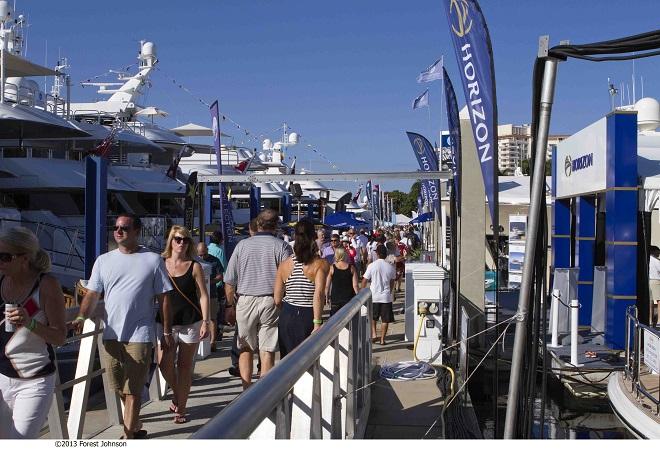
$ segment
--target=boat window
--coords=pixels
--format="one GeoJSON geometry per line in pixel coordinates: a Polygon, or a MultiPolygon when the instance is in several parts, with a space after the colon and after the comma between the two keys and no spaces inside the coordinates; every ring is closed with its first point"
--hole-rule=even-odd
{"type": "Polygon", "coordinates": [[[24,149],[18,148],[4,148],[3,151],[3,157],[6,158],[26,158],[27,156],[27,151],[23,148],[24,149]]]}
{"type": "Polygon", "coordinates": [[[83,151],[72,150],[67,152],[67,159],[72,160],[79,161],[83,159],[83,151]]]}
{"type": "Polygon", "coordinates": [[[32,157],[35,158],[44,158],[48,159],[50,155],[50,150],[45,148],[32,148],[32,157]]]}

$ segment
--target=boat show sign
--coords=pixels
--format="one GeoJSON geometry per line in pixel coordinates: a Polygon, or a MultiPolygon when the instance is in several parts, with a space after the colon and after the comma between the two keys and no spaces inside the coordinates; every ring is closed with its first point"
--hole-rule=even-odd
{"type": "Polygon", "coordinates": [[[564,198],[604,191],[607,186],[607,153],[606,149],[607,133],[607,118],[602,118],[561,142],[556,148],[556,198],[564,198]]]}
{"type": "MultiPolygon", "coordinates": [[[[439,170],[438,158],[430,142],[423,136],[417,133],[407,132],[407,135],[411,144],[415,155],[422,171],[426,172],[439,170]]],[[[440,211],[439,194],[439,182],[435,180],[426,179],[422,181],[426,187],[429,203],[429,205],[436,214],[440,211]]]]}
{"type": "Polygon", "coordinates": [[[481,167],[485,190],[488,200],[492,223],[498,223],[497,142],[497,109],[492,47],[487,25],[478,2],[474,0],[444,0],[444,6],[459,68],[466,101],[470,116],[471,125],[481,167]]]}
{"type": "Polygon", "coordinates": [[[660,336],[647,329],[644,329],[644,355],[643,360],[645,365],[655,372],[660,373],[660,336]]]}
{"type": "Polygon", "coordinates": [[[510,289],[519,289],[522,281],[522,271],[524,260],[527,231],[527,215],[510,215],[509,218],[508,267],[508,285],[510,289]]]}

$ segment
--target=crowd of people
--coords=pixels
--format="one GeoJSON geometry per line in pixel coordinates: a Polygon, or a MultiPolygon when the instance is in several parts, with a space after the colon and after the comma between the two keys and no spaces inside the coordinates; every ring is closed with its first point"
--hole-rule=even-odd
{"type": "Polygon", "coordinates": [[[280,229],[277,212],[266,209],[250,222],[250,237],[239,241],[227,261],[220,232],[213,233],[209,246],[202,241],[195,246],[190,230],[177,224],[170,229],[163,254],[154,253],[139,244],[142,223],[136,214],[119,214],[112,229],[117,248],[96,258],[77,317],[65,324],[64,298],[58,281],[50,274],[50,260],[31,231],[20,227],[0,230],[0,297],[4,317],[0,331],[0,438],[35,438],[45,422],[55,387],[55,361],[53,347],[63,344],[68,330],[80,333],[86,320],[94,315],[98,302],[104,297],[103,359],[111,387],[119,394],[124,406],[122,439],[147,438],[139,416],[142,395],[156,350],[159,369],[172,390],[170,410],[175,424],[188,422],[187,403],[192,381],[193,362],[200,341],[208,337],[214,352],[225,328],[234,327],[230,374],[241,378],[244,390],[251,386],[255,353],[258,357],[258,376],[265,376],[276,362],[277,351],[282,360],[322,325],[325,305],[335,314],[363,288],[370,287],[373,300],[372,341],[385,345],[388,326],[394,319],[392,304],[403,274],[406,254],[419,246],[419,237],[410,229],[349,230],[342,233],[325,229],[316,230],[313,222],[305,218],[294,225],[292,236],[280,229]],[[380,337],[375,325],[381,320],[380,337]]]}

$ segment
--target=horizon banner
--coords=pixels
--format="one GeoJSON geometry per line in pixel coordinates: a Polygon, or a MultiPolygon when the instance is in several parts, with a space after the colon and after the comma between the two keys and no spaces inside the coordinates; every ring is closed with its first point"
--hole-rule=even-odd
{"type": "MultiPolygon", "coordinates": [[[[439,165],[437,156],[433,147],[425,137],[419,134],[411,132],[406,132],[413,149],[415,155],[422,171],[426,172],[439,170],[439,165]]],[[[439,180],[434,180],[424,179],[422,183],[426,185],[427,199],[431,210],[437,213],[440,211],[439,186],[439,180]]]]}
{"type": "Polygon", "coordinates": [[[497,109],[493,55],[491,42],[486,22],[477,0],[443,0],[445,10],[460,72],[462,83],[480,163],[494,231],[499,232],[495,228],[499,225],[497,212],[498,208],[497,165],[497,109]]]}
{"type": "MultiPolygon", "coordinates": [[[[229,258],[235,246],[234,231],[234,225],[231,204],[223,182],[219,182],[219,197],[220,223],[223,235],[223,245],[226,256],[229,258]]],[[[216,156],[218,175],[222,175],[222,164],[219,120],[219,109],[218,102],[216,99],[210,107],[212,122],[213,139],[216,156]]],[[[208,221],[213,217],[207,217],[208,221]]]]}
{"type": "Polygon", "coordinates": [[[449,132],[449,137],[448,142],[451,153],[453,180],[452,181],[453,189],[455,193],[457,210],[460,216],[460,182],[461,152],[461,137],[458,105],[453,85],[449,76],[443,67],[443,73],[446,99],[447,117],[449,132]]]}

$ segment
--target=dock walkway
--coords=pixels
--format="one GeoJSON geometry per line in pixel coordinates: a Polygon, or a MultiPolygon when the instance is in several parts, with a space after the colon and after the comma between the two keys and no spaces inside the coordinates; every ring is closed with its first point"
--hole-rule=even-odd
{"type": "MultiPolygon", "coordinates": [[[[423,437],[431,425],[436,424],[426,438],[438,438],[440,431],[438,420],[443,404],[442,396],[435,379],[403,382],[393,382],[383,379],[378,381],[378,370],[383,363],[412,360],[412,342],[406,342],[402,310],[404,298],[401,292],[395,300],[395,323],[390,324],[386,346],[374,345],[372,363],[371,408],[364,439],[418,439],[423,437]]],[[[230,360],[229,353],[233,332],[224,335],[217,352],[213,353],[207,358],[196,362],[188,406],[189,420],[186,424],[173,424],[173,415],[169,410],[169,394],[164,401],[149,401],[142,406],[141,417],[144,428],[151,439],[180,439],[187,438],[203,426],[207,421],[215,416],[242,392],[240,379],[229,375],[230,360]]],[[[83,434],[83,439],[118,439],[123,433],[121,425],[107,427],[107,414],[101,392],[96,406],[91,405],[86,413],[83,434]]],[[[50,438],[47,432],[41,438],[50,438]]]]}

